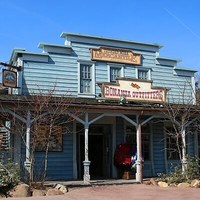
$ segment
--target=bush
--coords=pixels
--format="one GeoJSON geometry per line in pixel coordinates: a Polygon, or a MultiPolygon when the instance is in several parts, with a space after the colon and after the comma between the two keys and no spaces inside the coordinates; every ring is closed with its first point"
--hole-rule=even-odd
{"type": "Polygon", "coordinates": [[[191,157],[193,158],[189,158],[187,162],[187,169],[186,169],[184,174],[185,174],[186,179],[191,180],[196,179],[200,179],[200,158],[196,157],[191,157]]]}
{"type": "Polygon", "coordinates": [[[190,183],[192,180],[196,179],[200,179],[200,159],[197,157],[187,158],[187,167],[184,173],[183,174],[181,166],[176,167],[174,168],[174,172],[172,172],[169,174],[159,174],[159,180],[162,181],[167,182],[169,184],[175,183],[177,184],[182,182],[186,182],[190,183]]]}
{"type": "Polygon", "coordinates": [[[5,194],[3,195],[7,196],[8,192],[16,185],[19,183],[20,179],[19,173],[19,169],[18,165],[17,165],[10,161],[9,161],[5,163],[0,162],[0,193],[5,194]]]}

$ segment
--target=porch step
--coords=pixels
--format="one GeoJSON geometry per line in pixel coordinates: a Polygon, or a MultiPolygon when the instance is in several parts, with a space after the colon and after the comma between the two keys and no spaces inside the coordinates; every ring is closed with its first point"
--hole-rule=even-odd
{"type": "Polygon", "coordinates": [[[90,184],[84,184],[83,180],[77,181],[47,181],[45,182],[45,186],[53,186],[57,184],[61,184],[66,186],[70,188],[71,187],[85,187],[89,186],[104,185],[114,185],[131,184],[137,184],[138,182],[134,179],[127,180],[121,179],[109,179],[105,180],[92,180],[91,179],[90,184]]]}

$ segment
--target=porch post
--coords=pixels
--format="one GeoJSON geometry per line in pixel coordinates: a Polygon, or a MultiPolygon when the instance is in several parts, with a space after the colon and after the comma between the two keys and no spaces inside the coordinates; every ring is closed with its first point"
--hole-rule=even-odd
{"type": "Polygon", "coordinates": [[[187,163],[186,152],[186,130],[185,126],[184,126],[181,132],[182,136],[182,145],[183,143],[182,152],[182,170],[184,173],[187,167],[187,163]]]}
{"type": "Polygon", "coordinates": [[[89,128],[88,117],[88,113],[85,113],[85,122],[84,126],[85,130],[85,160],[83,161],[84,169],[84,174],[83,176],[84,184],[90,184],[90,174],[89,172],[90,162],[88,158],[88,132],[89,128]]]}
{"type": "Polygon", "coordinates": [[[26,159],[24,164],[26,169],[29,174],[30,174],[31,170],[31,165],[30,150],[30,138],[31,122],[31,113],[29,110],[27,113],[26,129],[26,159]]]}
{"type": "Polygon", "coordinates": [[[137,130],[137,154],[136,169],[136,181],[140,183],[142,183],[143,176],[142,167],[142,150],[141,135],[141,124],[139,120],[139,116],[138,115],[136,116],[137,120],[137,128],[136,126],[137,130]]]}

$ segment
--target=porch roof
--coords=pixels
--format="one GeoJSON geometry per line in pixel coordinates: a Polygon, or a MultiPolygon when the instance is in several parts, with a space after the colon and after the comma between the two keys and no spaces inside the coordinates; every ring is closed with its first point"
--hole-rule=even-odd
{"type": "MultiPolygon", "coordinates": [[[[162,105],[159,103],[139,102],[139,101],[120,103],[120,101],[119,101],[100,99],[83,98],[65,97],[56,97],[52,98],[51,106],[62,98],[66,98],[67,100],[63,103],[70,108],[77,107],[82,107],[85,109],[94,110],[98,110],[100,109],[108,111],[110,110],[115,111],[144,111],[157,112],[161,112],[163,108],[164,109],[162,105]]],[[[20,95],[0,95],[0,104],[2,109],[1,110],[4,108],[11,107],[9,108],[14,107],[17,109],[16,105],[23,105],[25,110],[28,109],[31,104],[34,104],[34,96],[28,95],[30,96],[20,95]]]]}

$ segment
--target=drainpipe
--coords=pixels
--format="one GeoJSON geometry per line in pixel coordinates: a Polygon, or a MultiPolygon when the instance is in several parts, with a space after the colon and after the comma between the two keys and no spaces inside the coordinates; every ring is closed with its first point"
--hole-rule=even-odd
{"type": "Polygon", "coordinates": [[[88,158],[88,132],[89,128],[88,117],[88,113],[85,113],[85,122],[84,126],[85,130],[85,160],[83,161],[84,169],[84,174],[83,176],[84,184],[90,184],[90,175],[89,170],[90,166],[90,162],[88,158]]]}
{"type": "Polygon", "coordinates": [[[136,181],[140,183],[142,183],[143,178],[142,167],[142,149],[141,134],[141,124],[139,120],[139,116],[138,115],[136,116],[137,120],[137,128],[136,126],[137,130],[137,154],[136,169],[136,181]]]}

